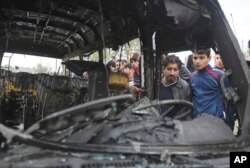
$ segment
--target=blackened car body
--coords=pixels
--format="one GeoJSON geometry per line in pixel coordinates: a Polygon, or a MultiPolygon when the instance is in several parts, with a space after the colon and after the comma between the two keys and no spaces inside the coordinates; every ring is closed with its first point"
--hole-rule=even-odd
{"type": "MultiPolygon", "coordinates": [[[[0,124],[0,131],[4,143],[9,143],[16,147],[0,154],[0,167],[134,167],[177,167],[181,166],[194,167],[229,167],[229,152],[234,151],[249,151],[250,97],[249,83],[250,72],[238,43],[217,0],[175,0],[136,0],[132,1],[128,0],[94,0],[82,1],[78,0],[46,1],[29,1],[25,3],[14,0],[12,1],[1,1],[0,40],[0,53],[9,52],[42,55],[50,57],[63,59],[65,66],[71,71],[79,75],[86,71],[93,71],[94,77],[90,78],[87,88],[88,92],[88,101],[48,114],[38,121],[34,121],[22,132],[16,131],[4,124],[0,124]],[[197,48],[211,48],[220,54],[227,70],[224,77],[228,77],[232,87],[223,90],[225,101],[235,105],[237,120],[239,124],[237,132],[233,132],[223,120],[212,116],[206,115],[185,121],[193,107],[192,103],[182,100],[156,102],[161,74],[161,52],[175,52],[193,49],[197,48]],[[104,55],[103,48],[110,48],[117,49],[127,42],[138,37],[141,42],[141,50],[143,54],[144,82],[146,96],[137,102],[133,102],[133,95],[127,94],[111,97],[108,93],[107,75],[103,63],[104,55]],[[157,106],[162,103],[189,107],[187,115],[174,117],[158,113],[157,106]],[[96,51],[99,51],[99,62],[86,62],[81,59],[96,51]],[[70,59],[79,56],[79,61],[70,59]]],[[[1,109],[1,114],[5,113],[1,109]]]]}

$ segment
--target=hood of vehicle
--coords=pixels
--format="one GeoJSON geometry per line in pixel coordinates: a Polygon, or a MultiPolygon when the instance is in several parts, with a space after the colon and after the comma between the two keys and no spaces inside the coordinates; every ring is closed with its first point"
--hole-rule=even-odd
{"type": "MultiPolygon", "coordinates": [[[[137,168],[148,167],[156,167],[175,168],[183,166],[186,167],[225,167],[229,166],[229,153],[222,153],[212,154],[214,153],[195,155],[173,155],[169,156],[151,155],[139,155],[133,154],[125,155],[117,153],[118,154],[92,153],[69,153],[65,152],[45,151],[41,151],[34,149],[33,154],[32,152],[19,154],[15,154],[11,153],[3,158],[0,156],[1,159],[0,162],[2,168],[7,168],[11,167],[20,168],[28,168],[32,167],[37,168],[76,168],[80,167],[87,168],[117,167],[126,168],[139,167],[137,168]]],[[[25,150],[25,148],[22,149],[25,150]]]]}

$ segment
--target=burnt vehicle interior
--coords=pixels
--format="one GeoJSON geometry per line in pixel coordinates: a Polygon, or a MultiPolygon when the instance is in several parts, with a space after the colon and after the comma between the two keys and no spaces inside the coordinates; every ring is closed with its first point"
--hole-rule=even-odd
{"type": "Polygon", "coordinates": [[[69,70],[80,76],[86,71],[91,71],[88,84],[81,78],[70,78],[66,76],[52,76],[45,74],[14,73],[1,69],[1,77],[0,130],[2,144],[13,144],[12,149],[0,154],[0,167],[113,167],[161,167],[179,166],[216,167],[229,165],[229,151],[249,151],[250,99],[249,79],[250,75],[249,69],[236,39],[217,0],[115,0],[29,0],[25,1],[11,0],[1,0],[0,5],[0,61],[5,52],[27,54],[62,59],[64,64],[69,70]],[[189,120],[185,120],[194,107],[192,103],[183,100],[157,101],[161,71],[161,52],[174,52],[197,49],[195,48],[212,48],[215,52],[220,54],[227,70],[224,77],[228,77],[232,87],[223,89],[225,101],[234,105],[239,126],[235,135],[225,122],[218,118],[206,115],[189,120]],[[116,96],[109,96],[109,89],[107,73],[103,61],[106,56],[104,49],[109,48],[116,49],[136,38],[140,39],[143,58],[145,96],[135,103],[132,95],[128,94],[116,96]],[[183,115],[175,116],[161,115],[156,108],[160,104],[169,104],[177,106],[186,106],[190,109],[183,115]],[[98,50],[100,60],[96,62],[85,61],[84,58],[89,56],[98,50]],[[11,128],[16,123],[24,122],[24,131],[20,132],[11,128]],[[52,106],[54,99],[66,106],[52,106]],[[23,121],[12,121],[16,118],[23,121]],[[85,100],[86,93],[89,97],[85,100]]]}

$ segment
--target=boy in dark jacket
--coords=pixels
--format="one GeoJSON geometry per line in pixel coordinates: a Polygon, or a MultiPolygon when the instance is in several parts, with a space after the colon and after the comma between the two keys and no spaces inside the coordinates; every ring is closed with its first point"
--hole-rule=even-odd
{"type": "Polygon", "coordinates": [[[220,84],[220,79],[222,75],[224,72],[216,68],[210,67],[209,63],[211,59],[210,53],[210,49],[205,49],[207,50],[198,50],[194,51],[193,56],[193,60],[196,70],[196,71],[191,74],[190,81],[191,86],[193,93],[192,101],[193,101],[195,108],[193,115],[194,117],[198,115],[200,115],[204,113],[218,117],[224,120],[224,116],[223,112],[224,110],[223,95],[220,84]]]}

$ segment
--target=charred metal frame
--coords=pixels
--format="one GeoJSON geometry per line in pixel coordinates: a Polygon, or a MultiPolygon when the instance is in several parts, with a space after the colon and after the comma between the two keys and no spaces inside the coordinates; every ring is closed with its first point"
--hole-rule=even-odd
{"type": "Polygon", "coordinates": [[[65,59],[77,56],[87,56],[95,51],[99,51],[100,59],[100,63],[103,59],[103,53],[102,49],[105,47],[115,48],[134,38],[139,37],[142,43],[142,51],[144,58],[145,87],[147,96],[151,99],[157,98],[158,86],[154,81],[160,81],[160,64],[159,66],[160,53],[164,51],[169,52],[211,47],[220,52],[226,68],[230,68],[232,71],[231,81],[233,86],[241,97],[241,101],[237,105],[239,112],[239,118],[242,125],[242,133],[239,139],[248,139],[250,135],[249,129],[250,123],[250,115],[249,111],[250,107],[250,87],[250,72],[236,39],[217,1],[215,0],[200,1],[168,0],[156,0],[152,1],[146,0],[135,0],[133,4],[128,0],[121,1],[111,0],[103,0],[97,1],[102,4],[103,19],[101,19],[99,4],[94,0],[85,1],[75,0],[64,0],[59,3],[43,1],[35,1],[35,4],[31,3],[27,6],[23,6],[18,0],[14,0],[9,5],[7,1],[1,1],[0,24],[0,42],[1,54],[4,52],[14,52],[28,54],[43,55],[49,57],[65,59]],[[152,46],[152,35],[156,32],[156,58],[152,46]],[[182,13],[183,9],[193,17],[188,18],[189,15],[182,13]],[[38,41],[36,37],[40,37],[38,41]]]}

